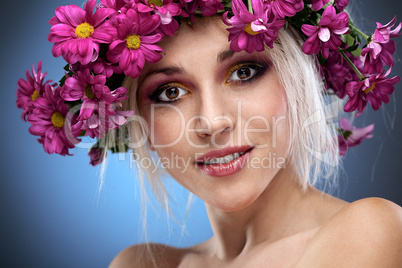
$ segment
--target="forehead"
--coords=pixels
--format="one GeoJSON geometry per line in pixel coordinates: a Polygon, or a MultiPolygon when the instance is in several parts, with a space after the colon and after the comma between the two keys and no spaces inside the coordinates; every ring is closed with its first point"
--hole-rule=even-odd
{"type": "Polygon", "coordinates": [[[208,17],[196,18],[195,23],[189,24],[188,22],[182,21],[179,29],[174,36],[166,36],[158,45],[164,49],[165,53],[160,61],[154,64],[149,64],[144,69],[145,73],[149,69],[155,66],[161,66],[175,62],[182,63],[187,59],[192,57],[194,58],[199,56],[205,58],[209,55],[215,54],[221,51],[229,49],[230,44],[228,41],[229,32],[226,30],[227,26],[222,21],[222,16],[214,16],[208,17]]]}

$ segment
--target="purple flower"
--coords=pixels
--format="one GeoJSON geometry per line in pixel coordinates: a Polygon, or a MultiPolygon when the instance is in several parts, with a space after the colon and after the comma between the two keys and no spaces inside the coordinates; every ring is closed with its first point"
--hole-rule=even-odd
{"type": "Polygon", "coordinates": [[[67,115],[69,109],[60,95],[60,88],[55,89],[47,83],[44,88],[43,95],[34,101],[34,105],[35,107],[32,114],[28,115],[28,121],[33,125],[29,128],[29,132],[34,135],[40,136],[39,142],[43,145],[46,152],[50,154],[56,153],[62,155],[69,155],[68,149],[74,148],[74,144],[80,142],[74,138],[77,136],[72,135],[65,126],[67,115]]]}
{"type": "Polygon", "coordinates": [[[370,77],[358,82],[354,81],[350,82],[346,85],[346,93],[349,97],[349,98],[344,107],[344,112],[352,112],[356,110],[358,111],[357,116],[361,115],[361,113],[365,110],[368,101],[374,110],[378,110],[383,102],[387,104],[390,100],[390,96],[394,91],[394,85],[400,81],[400,78],[396,76],[391,78],[386,78],[382,73],[378,75],[371,75],[370,77]]]}
{"type": "Polygon", "coordinates": [[[52,50],[53,56],[57,57],[62,56],[68,63],[73,64],[78,61],[85,65],[97,59],[99,52],[99,43],[110,43],[116,34],[116,29],[105,19],[116,11],[112,9],[106,8],[97,9],[95,13],[93,11],[97,0],[89,0],[85,5],[84,10],[77,6],[73,5],[58,7],[55,12],[56,14],[49,22],[52,26],[48,38],[50,42],[54,43],[52,50]]]}
{"type": "Polygon", "coordinates": [[[98,137],[96,138],[102,139],[104,135],[107,131],[112,129],[116,129],[123,125],[127,122],[127,118],[133,115],[135,113],[132,111],[121,111],[116,109],[116,105],[102,103],[96,113],[93,113],[91,117],[87,119],[80,120],[72,126],[72,133],[80,133],[85,132],[85,136],[89,136],[92,138],[98,137]]]}
{"type": "Polygon", "coordinates": [[[190,17],[193,21],[194,19],[195,13],[198,8],[200,9],[202,15],[205,16],[211,16],[215,14],[220,10],[224,10],[224,5],[222,4],[220,0],[180,0],[180,3],[183,8],[182,12],[180,15],[184,17],[190,17]]]}
{"type": "Polygon", "coordinates": [[[154,63],[158,61],[163,57],[160,53],[165,51],[155,44],[161,40],[163,36],[160,34],[154,34],[155,29],[160,25],[160,17],[157,15],[152,15],[148,13],[138,13],[132,9],[129,9],[126,14],[120,14],[118,19],[117,32],[118,32],[117,39],[112,42],[107,53],[107,59],[112,63],[118,63],[125,74],[134,78],[138,77],[144,67],[146,62],[154,63]]]}
{"type": "Polygon", "coordinates": [[[133,2],[134,1],[120,0],[101,0],[102,5],[103,5],[108,8],[111,8],[118,12],[119,11],[129,2],[133,2]]]}
{"type": "Polygon", "coordinates": [[[312,9],[315,11],[316,11],[320,10],[323,6],[329,2],[329,0],[311,0],[312,5],[312,9]]]}
{"type": "Polygon", "coordinates": [[[371,41],[367,45],[367,47],[362,50],[362,54],[364,61],[364,67],[363,71],[371,74],[376,73],[380,73],[383,71],[383,67],[386,65],[390,66],[389,72],[392,70],[394,63],[393,55],[396,50],[396,45],[394,41],[389,39],[401,35],[400,31],[402,26],[401,22],[394,30],[390,29],[395,26],[396,20],[395,16],[388,24],[384,25],[377,23],[377,28],[374,33],[371,37],[371,41]]]}
{"type": "Polygon", "coordinates": [[[92,69],[93,72],[98,75],[103,75],[107,78],[109,78],[114,74],[120,74],[123,72],[122,71],[119,66],[114,65],[98,58],[99,59],[92,63],[90,63],[90,65],[88,68],[92,69]]]}
{"type": "Polygon", "coordinates": [[[153,11],[157,15],[160,17],[161,21],[160,28],[164,34],[171,36],[178,30],[179,26],[178,21],[172,17],[177,16],[182,12],[181,6],[177,3],[173,3],[173,0],[164,0],[166,1],[158,0],[143,0],[146,4],[140,3],[137,5],[138,11],[144,13],[153,11]]]}
{"type": "Polygon", "coordinates": [[[338,11],[343,11],[348,4],[349,4],[349,0],[335,0],[335,5],[338,11]]]}
{"type": "MultiPolygon", "coordinates": [[[[328,89],[332,89],[335,94],[340,98],[343,99],[346,95],[345,87],[348,82],[355,81],[359,81],[359,78],[357,74],[345,60],[339,52],[333,51],[322,66],[322,70],[325,78],[326,88],[328,89]]],[[[358,69],[361,70],[362,66],[362,62],[360,57],[355,57],[350,53],[346,52],[347,55],[358,69]]]]}
{"type": "Polygon", "coordinates": [[[262,2],[257,0],[252,0],[252,5],[255,12],[254,14],[249,12],[247,8],[241,0],[233,0],[232,5],[234,16],[229,19],[227,16],[228,12],[224,13],[223,18],[223,22],[229,26],[234,26],[228,29],[229,33],[229,41],[231,41],[230,46],[231,50],[238,52],[244,50],[250,53],[254,51],[263,51],[265,48],[264,44],[272,48],[274,40],[276,40],[279,30],[284,26],[285,22],[284,20],[277,20],[269,21],[267,12],[264,12],[262,6],[262,2]]]}
{"type": "Polygon", "coordinates": [[[99,144],[94,145],[96,146],[91,147],[88,153],[88,154],[90,158],[90,163],[93,167],[94,166],[101,164],[103,160],[106,155],[105,149],[100,147],[99,148],[99,144]]]}
{"type": "Polygon", "coordinates": [[[372,138],[371,132],[374,130],[374,124],[372,124],[363,128],[360,128],[352,127],[350,123],[347,119],[343,118],[341,118],[339,123],[340,127],[340,134],[338,135],[339,153],[341,156],[345,156],[347,151],[349,147],[352,147],[360,145],[363,140],[368,138],[372,138]]]}
{"type": "Polygon", "coordinates": [[[328,58],[330,50],[337,50],[342,44],[342,39],[339,35],[346,34],[349,30],[349,17],[347,13],[343,12],[336,14],[336,9],[332,6],[328,6],[324,11],[320,21],[318,27],[313,25],[303,24],[301,28],[303,32],[308,38],[305,42],[302,47],[303,52],[309,55],[321,53],[324,58],[328,58]]]}
{"type": "Polygon", "coordinates": [[[83,101],[78,119],[80,121],[88,119],[93,115],[95,111],[100,111],[100,107],[115,104],[121,105],[121,101],[127,98],[127,89],[123,87],[118,88],[114,91],[110,91],[109,87],[105,85],[106,83],[106,77],[102,75],[92,76],[88,69],[84,69],[72,77],[67,78],[61,92],[61,97],[67,101],[74,101],[81,100],[83,101]]]}
{"type": "MultiPolygon", "coordinates": [[[[17,92],[17,107],[24,110],[22,114],[22,119],[26,121],[29,114],[31,114],[34,108],[32,102],[42,95],[45,85],[51,83],[50,79],[44,83],[44,79],[47,73],[42,73],[41,70],[42,66],[42,62],[40,61],[37,66],[36,72],[33,64],[32,69],[32,76],[29,72],[29,70],[26,71],[26,80],[22,79],[23,78],[19,79],[17,83],[18,87],[17,92]]],[[[56,84],[51,85],[56,87],[56,84]]]]}
{"type": "Polygon", "coordinates": [[[264,7],[268,9],[274,16],[278,18],[293,17],[297,12],[301,11],[304,7],[304,2],[301,0],[276,0],[274,1],[263,1],[264,3],[264,7]]]}

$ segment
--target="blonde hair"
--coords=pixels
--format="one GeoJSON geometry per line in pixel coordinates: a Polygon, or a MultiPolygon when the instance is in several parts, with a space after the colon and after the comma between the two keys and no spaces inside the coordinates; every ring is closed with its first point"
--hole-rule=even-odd
{"type": "MultiPolygon", "coordinates": [[[[311,185],[319,185],[321,189],[329,192],[337,186],[337,169],[339,162],[337,136],[336,130],[330,123],[330,119],[338,115],[338,103],[329,96],[323,94],[324,85],[316,63],[316,59],[303,53],[301,47],[303,41],[298,33],[291,28],[280,31],[273,49],[267,49],[282,84],[286,92],[288,108],[288,117],[290,129],[291,145],[289,149],[289,162],[297,168],[300,186],[305,190],[311,185]]],[[[128,136],[131,142],[137,142],[146,140],[146,130],[141,122],[137,101],[137,80],[127,77],[122,84],[129,89],[129,97],[125,108],[136,111],[137,118],[128,123],[128,136]]],[[[167,192],[161,178],[165,172],[154,166],[155,161],[150,161],[151,167],[145,169],[138,164],[138,173],[141,186],[145,185],[144,179],[146,178],[158,202],[169,212],[167,192]],[[156,169],[159,172],[151,172],[156,169]]],[[[143,146],[136,146],[131,152],[140,158],[149,158],[156,157],[149,147],[147,142],[142,142],[143,146]]],[[[144,195],[143,200],[147,199],[144,188],[140,190],[144,195]]]]}

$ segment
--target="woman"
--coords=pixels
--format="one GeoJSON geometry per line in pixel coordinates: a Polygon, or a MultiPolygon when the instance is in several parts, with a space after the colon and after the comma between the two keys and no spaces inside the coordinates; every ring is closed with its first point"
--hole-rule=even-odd
{"type": "MultiPolygon", "coordinates": [[[[151,46],[157,51],[165,51],[163,58],[142,50],[148,62],[144,66],[134,60],[118,56],[115,49],[119,47],[121,38],[112,42],[107,53],[108,60],[122,68],[127,76],[123,84],[130,94],[124,101],[124,89],[119,87],[104,99],[107,104],[117,104],[122,101],[137,114],[129,125],[129,144],[139,161],[150,156],[146,151],[151,150],[163,161],[166,171],[177,181],[205,202],[214,236],[204,243],[185,249],[170,248],[162,245],[144,244],[126,249],[115,258],[110,267],[225,267],[324,267],[332,265],[336,267],[399,267],[402,263],[399,252],[402,248],[402,212],[399,206],[383,199],[365,199],[350,204],[319,191],[311,185],[324,176],[331,184],[331,175],[338,164],[336,130],[328,123],[323,113],[336,113],[337,103],[324,106],[321,78],[316,68],[315,58],[305,54],[314,54],[316,47],[313,43],[308,46],[292,27],[275,33],[265,42],[266,48],[259,49],[259,44],[249,40],[229,43],[225,24],[235,25],[236,12],[243,8],[243,3],[234,1],[238,8],[232,17],[211,16],[181,21],[180,27],[174,35],[161,39],[158,32],[147,39],[141,36],[153,31],[126,36],[124,45],[129,49],[128,56],[152,38],[158,42],[159,47],[151,46]],[[242,51],[242,42],[249,42],[242,51]]],[[[100,117],[100,91],[93,80],[80,66],[70,70],[78,76],[69,75],[60,90],[54,89],[56,99],[60,96],[67,101],[83,100],[82,106],[77,119],[62,109],[50,113],[52,126],[59,131],[69,121],[72,125],[70,133],[77,138],[89,121],[95,115],[100,117]],[[82,96],[78,96],[82,86],[82,96]]],[[[88,65],[95,56],[79,53],[73,56],[74,45],[63,48],[55,29],[48,38],[56,42],[54,55],[60,54],[71,64],[78,61],[83,65],[88,65]]],[[[64,144],[53,148],[47,134],[40,139],[49,153],[56,152],[64,154],[74,143],[68,135],[59,134],[64,144]]],[[[258,35],[267,24],[280,29],[284,24],[279,19],[244,28],[250,36],[258,35]]],[[[106,39],[110,37],[96,35],[90,24],[74,30],[78,38],[106,39]]],[[[105,109],[117,125],[133,114],[105,109]]],[[[50,103],[51,87],[45,83],[45,88],[34,101],[34,109],[44,106],[43,101],[35,101],[42,93],[50,103]]],[[[24,112],[33,125],[44,119],[27,108],[24,112]]],[[[363,105],[348,101],[345,110],[357,109],[359,115],[364,109],[363,105]]],[[[382,85],[383,80],[376,80],[377,86],[370,84],[364,88],[365,95],[382,85]]],[[[110,13],[109,20],[118,26],[121,18],[110,13]]],[[[328,48],[324,45],[319,53],[328,59],[328,48]]],[[[158,176],[148,173],[151,185],[158,181],[158,176]]],[[[63,20],[59,17],[51,20],[53,26],[62,24],[63,20]]],[[[344,133],[338,144],[348,141],[349,136],[344,133]]],[[[43,134],[34,126],[30,132],[37,135],[43,134]]],[[[100,128],[91,134],[101,139],[100,128]]],[[[252,5],[257,16],[259,11],[255,0],[252,5]]],[[[398,80],[392,77],[387,86],[394,85],[398,80]]],[[[345,34],[347,30],[336,28],[334,32],[345,34]]],[[[134,13],[127,11],[128,20],[133,19],[134,13]]],[[[308,28],[301,28],[306,35],[311,32],[308,28]]],[[[339,96],[342,92],[335,90],[332,82],[333,92],[339,96]]],[[[369,136],[370,129],[365,129],[364,137],[369,136]]],[[[104,25],[112,32],[112,25],[104,25]]],[[[355,97],[351,92],[349,101],[355,97]]],[[[342,131],[352,131],[346,127],[342,131]]]]}
{"type": "MultiPolygon", "coordinates": [[[[287,68],[275,61],[280,58],[276,51],[230,53],[225,26],[218,17],[198,19],[192,28],[184,23],[177,34],[160,45],[167,53],[160,62],[145,67],[140,77],[130,82],[130,104],[138,107],[138,112],[144,119],[147,126],[153,125],[154,130],[147,129],[150,147],[162,158],[173,159],[170,154],[186,159],[191,163],[188,167],[169,165],[167,170],[171,176],[205,202],[214,234],[212,238],[202,244],[186,249],[169,248],[162,245],[152,245],[150,258],[142,256],[143,245],[128,248],[117,256],[110,267],[134,267],[138,264],[160,267],[275,267],[326,267],[332,265],[336,267],[398,267],[402,260],[398,253],[401,249],[401,208],[391,202],[380,199],[366,199],[350,204],[321,192],[305,182],[298,172],[292,151],[293,141],[290,137],[289,114],[287,95],[281,79],[297,79],[287,72],[282,74],[275,68],[287,68]],[[264,166],[264,161],[271,153],[277,158],[277,166],[264,166]],[[228,164],[207,164],[214,159],[219,159],[228,164]],[[188,136],[179,134],[187,126],[188,136]]],[[[278,40],[291,47],[288,42],[296,42],[290,34],[282,33],[278,40]]],[[[304,55],[304,60],[311,65],[309,57],[304,55]]]]}

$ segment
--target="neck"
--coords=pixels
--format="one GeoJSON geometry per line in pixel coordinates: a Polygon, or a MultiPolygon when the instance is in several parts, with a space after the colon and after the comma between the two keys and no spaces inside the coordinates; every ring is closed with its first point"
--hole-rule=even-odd
{"type": "Polygon", "coordinates": [[[320,194],[321,192],[310,187],[306,192],[302,190],[297,180],[295,169],[290,168],[280,170],[261,195],[248,207],[239,211],[231,212],[224,212],[206,204],[207,211],[211,224],[214,236],[209,242],[214,244],[210,247],[219,259],[232,259],[262,242],[274,242],[286,237],[305,231],[316,229],[321,223],[320,217],[305,217],[309,214],[317,207],[317,203],[324,195],[320,194]]]}

